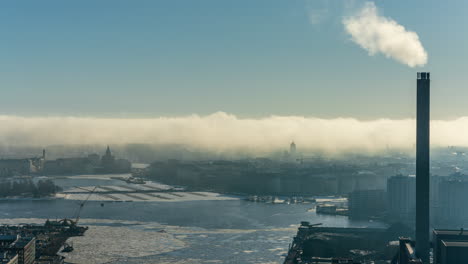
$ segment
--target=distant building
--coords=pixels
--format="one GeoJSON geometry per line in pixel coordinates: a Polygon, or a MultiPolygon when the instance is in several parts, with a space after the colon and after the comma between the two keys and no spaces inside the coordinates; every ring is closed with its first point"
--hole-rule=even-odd
{"type": "Polygon", "coordinates": [[[348,198],[349,216],[352,218],[363,218],[367,217],[374,216],[381,214],[385,211],[386,207],[386,194],[384,190],[357,190],[350,193],[348,198]]]}
{"type": "Polygon", "coordinates": [[[87,157],[87,158],[90,162],[96,166],[98,166],[100,163],[100,159],[101,159],[99,155],[95,153],[93,154],[89,154],[87,157]]]}
{"type": "Polygon", "coordinates": [[[291,141],[290,148],[290,154],[292,157],[296,156],[296,145],[294,141],[292,143],[291,141]]]}
{"type": "Polygon", "coordinates": [[[82,174],[105,173],[127,173],[131,171],[131,165],[130,161],[123,159],[117,159],[113,156],[109,147],[108,146],[104,155],[101,157],[97,154],[91,154],[86,157],[68,158],[64,158],[53,160],[49,160],[44,163],[43,174],[47,175],[72,174],[82,174]]]}
{"type": "Polygon", "coordinates": [[[111,171],[114,169],[115,165],[115,158],[112,154],[108,145],[105,153],[106,154],[102,156],[101,160],[101,164],[103,168],[104,171],[111,171]]]}
{"type": "MultiPolygon", "coordinates": [[[[294,141],[290,143],[289,147],[289,151],[284,151],[283,156],[283,161],[287,162],[294,163],[298,161],[299,161],[297,152],[297,148],[295,143],[294,141]]],[[[302,161],[301,162],[302,164],[302,161]]]]}
{"type": "Polygon", "coordinates": [[[32,166],[32,161],[29,159],[4,159],[0,160],[0,176],[4,177],[8,177],[22,175],[26,175],[30,174],[33,170],[32,166]]]}
{"type": "Polygon", "coordinates": [[[431,222],[435,224],[439,223],[438,222],[439,212],[439,186],[441,182],[446,180],[450,177],[439,176],[435,175],[431,175],[430,182],[430,206],[431,222]]]}
{"type": "Polygon", "coordinates": [[[128,160],[122,159],[117,159],[113,156],[109,146],[108,145],[106,150],[105,155],[102,156],[101,161],[101,166],[97,171],[101,173],[123,173],[130,172],[131,170],[131,164],[128,160]]]}
{"type": "Polygon", "coordinates": [[[391,177],[387,180],[387,191],[388,211],[390,219],[397,220],[395,221],[409,222],[414,221],[415,214],[416,200],[415,194],[416,182],[416,178],[413,176],[408,176],[399,175],[391,177]]]}
{"type": "Polygon", "coordinates": [[[468,181],[459,179],[447,179],[439,183],[439,192],[437,216],[439,222],[446,225],[455,226],[461,226],[468,222],[468,208],[466,205],[466,201],[468,197],[468,181]]]}
{"type": "Polygon", "coordinates": [[[43,174],[49,175],[68,174],[89,174],[94,173],[97,164],[94,164],[91,159],[85,158],[60,158],[62,159],[50,160],[46,161],[44,165],[43,174]]]}
{"type": "Polygon", "coordinates": [[[40,157],[27,158],[15,159],[0,159],[0,177],[7,177],[27,175],[41,171],[43,167],[45,158],[45,152],[42,153],[44,154],[40,157]]]}

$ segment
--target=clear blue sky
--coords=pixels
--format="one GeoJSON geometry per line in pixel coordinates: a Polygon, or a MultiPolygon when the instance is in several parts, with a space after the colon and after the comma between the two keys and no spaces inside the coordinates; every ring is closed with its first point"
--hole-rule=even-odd
{"type": "Polygon", "coordinates": [[[299,115],[323,117],[354,117],[362,119],[414,117],[415,79],[417,71],[431,71],[433,82],[433,118],[447,119],[468,115],[468,91],[466,83],[468,65],[467,0],[457,0],[447,2],[438,0],[416,1],[392,0],[374,1],[384,16],[393,18],[408,29],[416,32],[429,55],[429,63],[423,68],[409,68],[381,55],[371,56],[349,40],[341,23],[343,15],[365,2],[348,0],[196,0],[140,0],[136,1],[104,0],[51,1],[47,0],[12,1],[0,2],[0,77],[1,81],[0,114],[15,114],[27,116],[61,115],[88,116],[142,117],[212,113],[220,110],[244,117],[255,117],[271,115],[299,115]],[[323,16],[319,23],[311,24],[308,13],[321,9],[323,16]]]}

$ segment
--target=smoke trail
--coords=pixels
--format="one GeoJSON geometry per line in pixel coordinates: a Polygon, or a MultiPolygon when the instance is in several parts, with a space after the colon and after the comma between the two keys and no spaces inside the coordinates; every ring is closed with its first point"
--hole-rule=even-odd
{"type": "MultiPolygon", "coordinates": [[[[56,144],[118,144],[135,143],[158,144],[178,144],[203,150],[219,152],[228,151],[241,151],[258,154],[287,149],[288,144],[293,140],[298,144],[299,149],[321,150],[330,153],[337,153],[345,151],[354,151],[375,152],[383,150],[388,147],[411,150],[415,142],[415,121],[411,119],[392,120],[384,119],[365,121],[349,118],[324,119],[298,116],[272,116],[258,119],[240,118],[223,112],[220,112],[205,116],[194,115],[181,117],[165,117],[142,119],[53,117],[32,117],[0,116],[0,145],[19,146],[44,146],[56,144]]],[[[432,146],[444,146],[451,145],[468,146],[468,138],[465,133],[468,129],[468,117],[448,121],[432,121],[431,140],[432,146]]]]}
{"type": "Polygon", "coordinates": [[[402,25],[400,25],[394,20],[379,15],[376,7],[373,2],[367,2],[361,10],[354,16],[348,17],[343,19],[343,24],[347,33],[351,35],[351,40],[369,52],[370,56],[381,53],[388,57],[392,58],[399,62],[407,65],[411,67],[420,66],[424,66],[427,62],[428,56],[419,39],[418,35],[414,32],[406,30],[402,25]]]}

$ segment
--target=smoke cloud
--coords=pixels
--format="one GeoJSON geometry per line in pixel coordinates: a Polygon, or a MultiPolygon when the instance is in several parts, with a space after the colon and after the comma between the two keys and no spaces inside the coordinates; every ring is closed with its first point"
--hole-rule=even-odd
{"type": "MultiPolygon", "coordinates": [[[[202,150],[217,152],[236,151],[261,155],[273,151],[286,150],[293,139],[301,150],[318,150],[333,154],[348,151],[377,152],[389,148],[412,150],[415,142],[415,121],[411,119],[392,120],[384,119],[365,121],[349,118],[324,119],[298,116],[272,116],[258,119],[242,118],[222,112],[212,114],[204,116],[194,115],[179,117],[165,117],[142,119],[61,117],[34,117],[0,116],[0,144],[12,146],[39,146],[77,144],[122,144],[133,143],[156,144],[178,144],[202,150]]],[[[468,129],[468,117],[448,121],[432,121],[431,142],[433,146],[445,146],[449,145],[468,146],[468,138],[465,133],[468,129]]]]}
{"type": "Polygon", "coordinates": [[[344,18],[343,23],[346,31],[351,37],[352,41],[368,51],[371,56],[380,53],[410,67],[423,66],[427,63],[428,56],[416,33],[405,29],[405,27],[399,24],[393,19],[380,16],[374,2],[367,2],[361,10],[356,15],[344,18]]]}

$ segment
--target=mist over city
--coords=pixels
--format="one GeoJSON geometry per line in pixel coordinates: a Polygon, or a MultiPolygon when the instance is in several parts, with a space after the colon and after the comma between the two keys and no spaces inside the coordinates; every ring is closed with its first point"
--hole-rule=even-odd
{"type": "MultiPolygon", "coordinates": [[[[329,155],[344,153],[359,153],[369,155],[377,155],[387,150],[402,151],[409,154],[413,152],[416,141],[415,134],[415,119],[395,119],[360,120],[355,118],[335,118],[331,119],[297,116],[272,116],[261,118],[242,118],[232,114],[218,112],[213,114],[203,116],[195,115],[176,117],[165,117],[138,119],[134,118],[48,117],[31,117],[1,116],[0,119],[4,126],[0,128],[0,145],[4,147],[44,147],[54,145],[145,144],[156,145],[177,145],[190,149],[218,154],[243,153],[252,157],[267,155],[283,150],[290,140],[300,144],[302,151],[311,152],[319,152],[329,155]]],[[[453,120],[432,120],[431,146],[436,147],[459,146],[468,148],[468,138],[464,135],[468,127],[468,118],[463,117],[453,120]]]]}
{"type": "Polygon", "coordinates": [[[107,264],[111,263],[192,264],[218,263],[237,264],[468,264],[468,91],[465,87],[468,56],[466,32],[468,1],[444,1],[296,0],[176,1],[82,0],[78,1],[28,0],[0,2],[0,92],[0,264],[107,264]]]}

